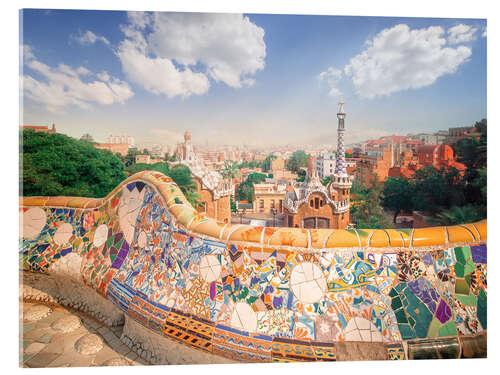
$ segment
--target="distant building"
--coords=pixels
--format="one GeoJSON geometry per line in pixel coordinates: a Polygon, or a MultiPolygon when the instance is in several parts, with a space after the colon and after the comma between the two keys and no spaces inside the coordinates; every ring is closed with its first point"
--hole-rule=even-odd
{"type": "Polygon", "coordinates": [[[445,167],[451,167],[456,169],[460,171],[464,171],[467,167],[465,165],[455,160],[453,149],[448,145],[442,144],[440,145],[427,145],[421,146],[418,150],[418,161],[422,166],[426,166],[431,165],[439,169],[445,167]]]}
{"type": "Polygon", "coordinates": [[[335,163],[336,157],[336,153],[326,153],[315,158],[315,170],[318,174],[319,178],[323,179],[328,176],[332,175],[335,169],[336,161],[335,163]]]}
{"type": "Polygon", "coordinates": [[[126,135],[122,135],[118,136],[114,135],[110,135],[108,138],[108,142],[106,143],[113,144],[126,144],[131,148],[135,147],[135,141],[133,137],[126,135]]]}
{"type": "Polygon", "coordinates": [[[144,154],[146,155],[136,155],[135,159],[135,163],[151,164],[151,159],[150,155],[144,154]]]}
{"type": "Polygon", "coordinates": [[[52,124],[52,127],[50,128],[47,126],[37,126],[21,125],[20,128],[23,129],[28,130],[32,130],[36,132],[52,133],[56,133],[56,128],[55,124],[52,124]]]}
{"type": "Polygon", "coordinates": [[[279,157],[275,158],[276,159],[271,158],[270,163],[270,169],[273,170],[284,170],[285,168],[285,163],[283,158],[279,157]]]}
{"type": "Polygon", "coordinates": [[[129,147],[127,144],[123,144],[103,143],[94,143],[94,147],[98,149],[105,149],[109,150],[114,153],[118,153],[124,156],[128,154],[129,147]]]}
{"type": "Polygon", "coordinates": [[[354,171],[354,180],[359,184],[366,187],[371,187],[375,180],[375,176],[377,176],[379,181],[383,181],[388,177],[389,171],[394,165],[393,145],[389,143],[386,148],[380,151],[367,151],[361,154],[356,162],[356,168],[354,171]]]}
{"type": "Polygon", "coordinates": [[[276,209],[278,213],[283,213],[283,202],[285,197],[286,191],[286,184],[268,183],[262,183],[260,184],[254,184],[253,207],[253,212],[264,213],[271,213],[272,209],[276,209]]]}
{"type": "Polygon", "coordinates": [[[446,139],[446,144],[451,145],[462,139],[469,138],[474,138],[478,139],[481,135],[481,133],[477,131],[476,126],[471,126],[473,127],[463,127],[449,128],[448,135],[446,139]]]}
{"type": "Polygon", "coordinates": [[[186,165],[190,170],[197,186],[197,192],[201,197],[203,208],[199,211],[205,212],[208,216],[220,221],[227,223],[231,223],[231,213],[230,198],[234,191],[234,187],[230,180],[224,180],[221,174],[216,171],[208,169],[194,151],[193,145],[191,143],[191,134],[187,130],[184,135],[184,143],[178,146],[178,152],[181,159],[180,164],[186,165]]]}

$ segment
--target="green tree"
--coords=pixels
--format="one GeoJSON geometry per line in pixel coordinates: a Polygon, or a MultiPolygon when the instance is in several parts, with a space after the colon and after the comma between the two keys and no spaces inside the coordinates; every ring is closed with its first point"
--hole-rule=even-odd
{"type": "Polygon", "coordinates": [[[377,176],[375,176],[373,185],[363,194],[363,198],[355,202],[351,205],[351,212],[350,210],[352,221],[356,222],[356,227],[360,229],[375,229],[392,228],[392,223],[390,217],[386,214],[381,205],[381,201],[383,185],[378,180],[377,176]]]}
{"type": "Polygon", "coordinates": [[[264,161],[263,170],[263,171],[268,172],[271,168],[271,161],[278,158],[276,156],[272,154],[271,154],[269,155],[268,155],[264,161]]]}
{"type": "Polygon", "coordinates": [[[288,161],[287,165],[287,169],[297,173],[300,169],[300,168],[307,167],[307,162],[309,155],[304,152],[305,151],[299,150],[294,152],[288,161]]]}
{"type": "Polygon", "coordinates": [[[127,155],[124,156],[122,160],[126,167],[128,167],[134,164],[135,164],[135,160],[136,156],[141,154],[141,152],[136,148],[129,148],[127,155]]]}
{"type": "Polygon", "coordinates": [[[259,168],[264,169],[264,162],[266,161],[258,160],[254,160],[249,162],[247,161],[243,161],[242,163],[238,164],[238,167],[239,169],[244,168],[251,168],[251,169],[255,168],[259,168]]]}
{"type": "Polygon", "coordinates": [[[426,166],[416,171],[415,176],[415,196],[414,194],[415,209],[424,211],[434,215],[442,209],[447,209],[453,206],[460,206],[465,204],[465,200],[462,181],[460,178],[459,173],[455,168],[446,168],[438,169],[432,166],[426,166]]]}
{"type": "Polygon", "coordinates": [[[111,151],[97,149],[89,142],[75,139],[59,133],[50,134],[28,130],[20,131],[21,159],[20,182],[21,194],[25,196],[33,196],[37,195],[50,196],[62,195],[68,196],[104,197],[126,177],[123,163],[111,151]]]}
{"type": "Polygon", "coordinates": [[[237,164],[233,162],[227,161],[226,160],[223,168],[221,172],[222,177],[225,179],[231,179],[235,178],[239,176],[239,170],[237,164]]]}
{"type": "Polygon", "coordinates": [[[453,206],[449,209],[444,210],[437,214],[436,218],[430,218],[427,220],[430,224],[437,225],[454,225],[475,222],[485,218],[486,214],[481,207],[477,207],[469,204],[462,207],[453,206]]]}
{"type": "Polygon", "coordinates": [[[306,171],[304,169],[300,169],[297,173],[297,176],[296,181],[299,182],[303,182],[305,179],[306,175],[306,171]]]}
{"type": "Polygon", "coordinates": [[[394,212],[393,222],[395,225],[397,217],[402,211],[409,212],[413,211],[414,207],[415,185],[405,178],[399,177],[397,178],[388,178],[384,183],[382,198],[382,203],[385,208],[394,212]]]}
{"type": "Polygon", "coordinates": [[[254,189],[253,185],[260,183],[268,177],[264,174],[258,173],[251,173],[244,182],[241,183],[237,190],[235,194],[237,200],[249,201],[249,203],[253,202],[253,197],[254,189]]]}

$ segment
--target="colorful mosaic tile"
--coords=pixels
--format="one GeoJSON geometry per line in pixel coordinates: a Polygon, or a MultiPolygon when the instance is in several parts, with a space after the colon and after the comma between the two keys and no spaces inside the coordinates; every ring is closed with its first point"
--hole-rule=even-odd
{"type": "MultiPolygon", "coordinates": [[[[145,327],[198,349],[248,362],[329,361],[336,360],[335,344],[346,340],[385,344],[389,359],[405,359],[402,341],[409,340],[409,358],[453,357],[456,353],[456,337],[469,337],[487,329],[487,249],[484,241],[461,247],[439,246],[424,249],[379,247],[387,236],[381,231],[373,232],[371,239],[378,247],[341,249],[347,237],[369,244],[369,233],[336,231],[335,235],[324,237],[329,248],[313,249],[294,247],[300,237],[307,246],[307,233],[289,228],[274,230],[245,226],[220,226],[211,219],[197,214],[188,204],[172,180],[158,173],[141,173],[142,181],[133,176],[110,196],[89,208],[24,206],[19,209],[24,218],[19,253],[22,270],[37,272],[81,275],[83,281],[145,327]],[[442,343],[447,348],[440,351],[437,343],[442,343]],[[204,230],[190,230],[189,224],[204,230]],[[266,245],[259,243],[264,236],[266,245]]],[[[401,239],[400,245],[408,247],[415,235],[410,231],[393,231],[390,235],[401,239]]],[[[437,233],[441,236],[443,231],[420,231],[418,235],[437,233]]],[[[27,200],[36,205],[50,200],[27,200]]],[[[481,225],[482,239],[487,236],[481,225]]]]}

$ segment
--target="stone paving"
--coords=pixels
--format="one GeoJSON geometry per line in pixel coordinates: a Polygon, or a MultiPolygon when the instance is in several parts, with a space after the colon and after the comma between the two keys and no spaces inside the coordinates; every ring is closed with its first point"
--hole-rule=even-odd
{"type": "Polygon", "coordinates": [[[127,346],[120,341],[123,326],[109,328],[85,313],[56,305],[48,305],[37,303],[23,302],[20,314],[20,366],[28,368],[53,367],[113,366],[149,365],[150,363],[141,358],[127,346]]]}

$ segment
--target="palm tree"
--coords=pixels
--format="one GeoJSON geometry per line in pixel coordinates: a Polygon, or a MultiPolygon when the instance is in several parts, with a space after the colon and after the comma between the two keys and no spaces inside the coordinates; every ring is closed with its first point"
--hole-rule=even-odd
{"type": "Polygon", "coordinates": [[[221,172],[222,177],[225,179],[232,179],[238,177],[239,173],[238,165],[234,162],[232,162],[226,161],[224,166],[221,172]]]}
{"type": "Polygon", "coordinates": [[[449,209],[441,211],[436,218],[431,218],[427,220],[429,222],[433,224],[444,225],[454,225],[474,222],[480,220],[484,217],[480,211],[475,207],[471,205],[467,205],[462,207],[454,206],[449,209]]]}

